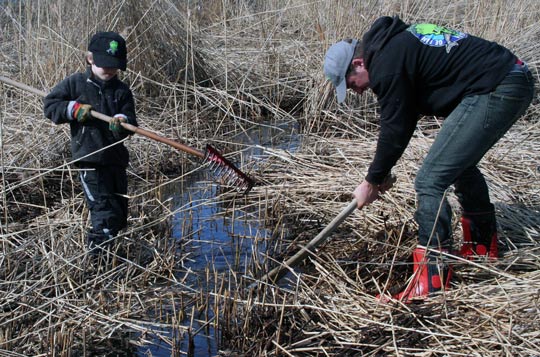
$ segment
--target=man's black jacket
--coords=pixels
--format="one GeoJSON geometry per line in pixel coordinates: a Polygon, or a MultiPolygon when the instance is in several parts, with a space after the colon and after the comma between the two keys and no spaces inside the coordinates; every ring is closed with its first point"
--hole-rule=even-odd
{"type": "Polygon", "coordinates": [[[420,115],[448,116],[465,97],[489,93],[499,84],[516,62],[516,57],[507,49],[493,42],[461,32],[429,24],[406,24],[397,17],[380,17],[363,37],[364,60],[369,74],[370,87],[376,95],[381,109],[380,132],[375,156],[365,180],[374,184],[380,184],[400,157],[411,139],[420,115]]]}

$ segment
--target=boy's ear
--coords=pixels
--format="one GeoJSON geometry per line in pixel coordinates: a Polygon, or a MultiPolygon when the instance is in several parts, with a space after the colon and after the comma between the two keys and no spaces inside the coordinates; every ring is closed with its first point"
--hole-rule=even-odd
{"type": "Polygon", "coordinates": [[[86,57],[86,62],[88,65],[92,65],[93,63],[93,56],[91,52],[87,52],[86,57]]]}

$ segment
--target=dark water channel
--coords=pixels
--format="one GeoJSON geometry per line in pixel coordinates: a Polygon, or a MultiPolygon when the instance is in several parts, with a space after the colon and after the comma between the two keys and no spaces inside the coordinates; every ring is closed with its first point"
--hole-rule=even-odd
{"type": "MultiPolygon", "coordinates": [[[[173,219],[173,238],[180,240],[188,236],[191,242],[187,249],[188,259],[184,259],[183,270],[192,270],[191,278],[184,283],[197,290],[207,290],[205,277],[206,271],[228,274],[232,270],[240,274],[253,257],[253,252],[265,248],[260,245],[254,246],[254,241],[262,242],[273,233],[263,227],[263,219],[254,207],[253,212],[243,212],[241,216],[231,214],[231,208],[214,199],[219,195],[217,185],[207,178],[211,178],[208,174],[199,170],[170,188],[176,213],[173,219]]],[[[237,136],[233,141],[245,144],[247,148],[243,155],[251,160],[265,162],[265,148],[279,148],[293,152],[301,142],[294,123],[284,123],[277,125],[263,125],[237,136]]],[[[219,332],[214,329],[211,323],[203,326],[188,313],[181,325],[186,328],[190,327],[194,338],[189,342],[188,334],[179,341],[181,354],[197,356],[216,356],[218,352],[219,332]]],[[[174,354],[170,345],[155,337],[151,344],[139,348],[137,356],[170,356],[174,354]]],[[[174,331],[160,331],[160,335],[172,339],[177,338],[174,331]]],[[[214,318],[206,315],[205,320],[214,318]]],[[[211,315],[212,308],[207,308],[211,315]]]]}

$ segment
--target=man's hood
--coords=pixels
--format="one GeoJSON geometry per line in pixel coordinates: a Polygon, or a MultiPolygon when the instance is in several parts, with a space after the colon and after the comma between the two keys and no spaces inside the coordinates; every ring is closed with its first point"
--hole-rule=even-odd
{"type": "Polygon", "coordinates": [[[369,31],[365,33],[362,40],[364,48],[364,61],[366,69],[369,71],[371,61],[375,56],[379,50],[383,48],[392,37],[408,28],[408,25],[396,16],[392,17],[385,16],[379,18],[374,22],[369,31]]]}

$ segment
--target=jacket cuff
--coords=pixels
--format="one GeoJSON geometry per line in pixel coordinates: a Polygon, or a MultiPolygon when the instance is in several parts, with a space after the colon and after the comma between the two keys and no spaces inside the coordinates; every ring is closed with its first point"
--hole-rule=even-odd
{"type": "Polygon", "coordinates": [[[69,120],[73,120],[73,113],[74,107],[77,102],[75,101],[70,101],[67,107],[66,112],[66,116],[69,120]]]}
{"type": "Polygon", "coordinates": [[[374,185],[378,185],[377,186],[383,183],[386,176],[387,175],[380,177],[380,175],[375,175],[371,173],[368,172],[368,173],[365,178],[366,181],[374,185]]]}
{"type": "Polygon", "coordinates": [[[116,118],[118,117],[124,119],[127,123],[128,121],[128,117],[126,115],[122,114],[115,114],[114,117],[116,118]]]}

